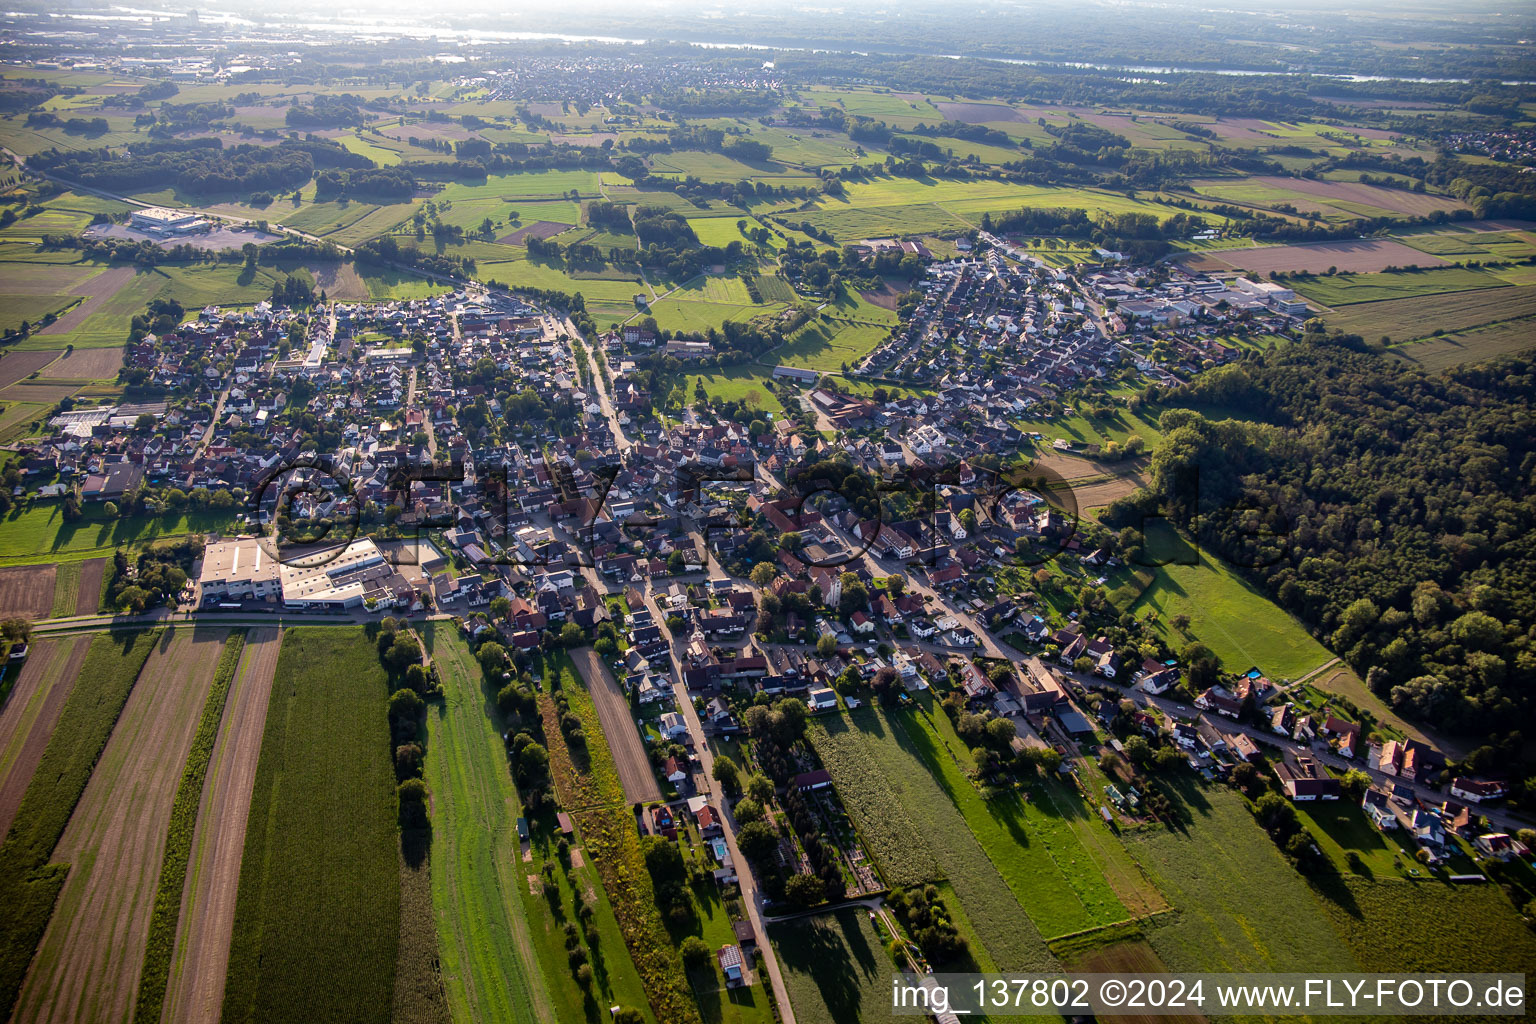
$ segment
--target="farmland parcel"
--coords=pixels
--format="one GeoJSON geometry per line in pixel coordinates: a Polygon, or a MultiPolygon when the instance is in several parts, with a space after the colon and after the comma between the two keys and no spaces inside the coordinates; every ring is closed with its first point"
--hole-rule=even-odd
{"type": "Polygon", "coordinates": [[[42,938],[69,870],[65,865],[48,863],[88,782],[142,668],[162,632],[153,631],[96,637],[13,823],[0,850],[0,1006],[12,1009],[37,945],[42,938]]]}
{"type": "Polygon", "coordinates": [[[213,1024],[218,1020],[224,989],[249,808],[281,637],[276,627],[249,631],[229,694],[201,796],[172,964],[165,995],[165,1021],[213,1024]]]}
{"type": "Polygon", "coordinates": [[[177,786],[207,692],[229,632],[180,628],[167,633],[152,653],[127,702],[52,859],[72,866],[52,919],[32,963],[15,1012],[16,1021],[74,1021],[127,1018],[134,1003],[177,786]]]}
{"type": "Polygon", "coordinates": [[[361,627],[294,628],[285,635],[272,691],[246,837],[223,1015],[225,1021],[264,1021],[301,1018],[343,1022],[384,1022],[389,1019],[398,942],[399,878],[394,786],[385,703],[388,679],[361,627]]]}

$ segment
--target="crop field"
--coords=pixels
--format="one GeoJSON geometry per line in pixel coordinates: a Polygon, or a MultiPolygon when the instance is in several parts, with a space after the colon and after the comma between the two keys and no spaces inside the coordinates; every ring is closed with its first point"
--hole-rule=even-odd
{"type": "Polygon", "coordinates": [[[381,166],[391,166],[401,164],[401,156],[398,149],[380,147],[367,138],[349,133],[337,136],[336,141],[350,151],[372,160],[381,166]]]}
{"type": "Polygon", "coordinates": [[[1400,235],[1400,240],[1413,248],[1456,262],[1521,260],[1536,255],[1536,240],[1528,230],[1476,230],[1469,227],[1464,230],[1451,230],[1400,235]]]}
{"type": "Polygon", "coordinates": [[[145,664],[53,856],[53,862],[72,865],[52,919],[35,956],[14,1013],[15,1021],[64,1022],[128,1018],[136,998],[177,789],[208,690],[229,635],[228,630],[177,628],[164,634],[145,664]]]}
{"type": "Polygon", "coordinates": [[[1329,326],[1360,335],[1372,342],[1382,335],[1401,342],[1428,337],[1436,331],[1455,332],[1507,320],[1536,316],[1536,286],[1518,286],[1494,290],[1484,289],[1447,295],[1431,295],[1352,304],[1328,314],[1324,318],[1329,326]]]}
{"type": "MultiPolygon", "coordinates": [[[[106,268],[81,284],[79,294],[83,299],[63,316],[38,332],[38,338],[54,335],[69,335],[75,345],[99,344],[108,322],[125,313],[129,317],[147,302],[147,297],[134,302],[149,281],[158,286],[160,282],[154,272],[119,266],[106,268]]],[[[127,337],[127,319],[123,319],[123,331],[114,340],[119,346],[127,337]]]]}
{"type": "Polygon", "coordinates": [[[752,138],[772,146],[774,161],[814,169],[831,166],[847,166],[862,162],[857,153],[857,144],[839,133],[803,128],[783,128],[754,121],[746,123],[752,138]]]}
{"type": "Polygon", "coordinates": [[[1277,204],[1287,204],[1302,212],[1317,213],[1330,218],[1401,216],[1425,216],[1433,212],[1465,209],[1464,205],[1453,198],[1353,182],[1259,175],[1236,181],[1214,180],[1192,182],[1192,188],[1200,195],[1231,203],[1272,207],[1277,204]]]}
{"type": "Polygon", "coordinates": [[[75,614],[79,602],[82,562],[63,562],[54,567],[55,577],[53,598],[46,617],[61,617],[75,614]]]}
{"type": "Polygon", "coordinates": [[[44,419],[49,412],[49,407],[40,405],[13,402],[5,404],[0,414],[0,443],[6,443],[37,432],[41,429],[44,419]]]}
{"type": "Polygon", "coordinates": [[[18,330],[24,322],[36,327],[49,312],[57,316],[64,313],[66,309],[80,301],[80,297],[73,295],[28,295],[0,294],[0,330],[18,330]]]}
{"type": "Polygon", "coordinates": [[[0,713],[0,837],[8,832],[62,712],[90,646],[88,638],[79,636],[35,641],[0,713]]]}
{"type": "MultiPolygon", "coordinates": [[[[930,874],[934,864],[953,887],[987,955],[1003,970],[1046,970],[1055,963],[1038,932],[1021,913],[1023,904],[991,854],[971,831],[957,804],[959,788],[952,777],[934,772],[925,757],[935,751],[936,737],[925,728],[927,743],[919,745],[902,725],[877,708],[857,709],[846,718],[820,718],[814,738],[849,813],[882,869],[915,878],[930,874]],[[915,834],[919,844],[910,847],[899,845],[915,834]]],[[[959,785],[974,794],[972,783],[959,776],[959,785]]]]}
{"type": "Polygon", "coordinates": [[[0,618],[20,617],[30,620],[47,618],[53,609],[57,570],[54,566],[40,565],[0,568],[0,618]]]}
{"type": "MultiPolygon", "coordinates": [[[[270,297],[274,283],[281,279],[283,271],[263,266],[249,280],[242,278],[240,264],[166,265],[149,270],[121,267],[109,267],[75,287],[86,299],[50,326],[17,343],[13,351],[58,350],[68,344],[80,348],[110,348],[118,355],[128,333],[130,321],[153,297],[175,298],[190,310],[213,304],[229,307],[253,304],[270,297]]],[[[1,263],[7,276],[17,264],[1,263]]]]}
{"type": "Polygon", "coordinates": [[[0,388],[5,388],[26,378],[33,373],[39,373],[58,358],[60,350],[17,351],[7,353],[0,361],[0,388]]]}
{"type": "Polygon", "coordinates": [[[186,885],[180,896],[179,919],[161,993],[166,1023],[217,1021],[223,996],[240,870],[252,790],[282,634],[276,627],[249,630],[225,699],[224,710],[208,760],[196,810],[196,823],[187,852],[186,885]]]}
{"type": "Polygon", "coordinates": [[[1149,610],[1158,613],[1154,628],[1176,648],[1187,642],[1171,625],[1173,617],[1182,613],[1191,616],[1190,634],[1207,644],[1228,671],[1243,672],[1255,667],[1276,680],[1295,679],[1330,660],[1331,654],[1305,631],[1304,627],[1236,574],[1234,570],[1208,552],[1196,549],[1164,524],[1150,524],[1148,532],[1148,558],[1161,562],[1155,569],[1138,569],[1125,581],[1113,586],[1110,597],[1117,605],[1139,617],[1149,610]]]}
{"type": "Polygon", "coordinates": [[[61,714],[0,848],[0,1005],[14,1008],[29,966],[50,924],[56,902],[70,874],[69,866],[50,862],[146,661],[161,638],[161,629],[120,634],[99,634],[94,637],[61,714]]]}
{"type": "MultiPolygon", "coordinates": [[[[446,200],[455,204],[468,200],[497,200],[520,201],[543,199],[568,199],[573,190],[582,198],[597,198],[602,196],[602,181],[596,171],[584,170],[549,170],[489,175],[483,184],[452,182],[438,194],[438,201],[446,200]]],[[[617,183],[626,181],[621,177],[605,171],[604,179],[610,179],[617,183]]]]}
{"type": "MultiPolygon", "coordinates": [[[[1122,194],[1093,189],[1034,186],[998,181],[958,181],[904,178],[881,178],[873,181],[848,183],[846,197],[841,199],[823,198],[819,211],[803,218],[789,217],[791,223],[805,218],[814,222],[829,211],[855,210],[878,214],[880,210],[929,205],[939,207],[947,214],[968,224],[978,222],[983,212],[1004,213],[1026,208],[1081,208],[1093,213],[1152,213],[1164,218],[1178,211],[1160,203],[1128,198],[1122,194]]],[[[924,229],[915,227],[897,227],[896,231],[909,234],[924,229]]]]}
{"type": "Polygon", "coordinates": [[[388,679],[364,630],[354,627],[298,627],[284,635],[268,709],[243,856],[222,1017],[225,1021],[262,1021],[303,1017],[336,1021],[389,1021],[399,934],[399,857],[395,789],[385,703],[388,679]]]}
{"type": "Polygon", "coordinates": [[[1306,298],[1325,306],[1336,307],[1359,303],[1410,297],[1510,287],[1510,283],[1489,271],[1477,268],[1448,267],[1419,271],[1400,271],[1341,276],[1321,276],[1285,282],[1306,298]]]}
{"type": "Polygon", "coordinates": [[[1409,266],[1436,267],[1446,265],[1447,260],[1411,247],[1396,239],[1353,239],[1283,245],[1248,245],[1201,251],[1199,255],[1181,260],[1194,269],[1205,269],[1220,272],[1238,270],[1264,275],[1274,272],[1292,272],[1323,273],[1331,267],[1355,273],[1375,273],[1391,266],[1409,266]]]}
{"type": "MultiPolygon", "coordinates": [[[[328,240],[343,246],[352,246],[392,231],[412,215],[415,209],[415,203],[402,203],[382,206],[371,209],[361,216],[337,224],[328,230],[319,232],[328,240]]],[[[296,226],[290,219],[284,224],[296,226]]]]}
{"type": "Polygon", "coordinates": [[[964,231],[974,225],[941,206],[932,202],[871,207],[852,205],[818,209],[801,215],[791,215],[792,224],[809,223],[819,229],[831,232],[839,245],[865,238],[964,231]]]}
{"type": "Polygon", "coordinates": [[[1521,922],[1505,895],[1493,884],[1459,887],[1436,881],[1375,881],[1354,877],[1345,877],[1330,881],[1322,890],[1324,907],[1340,935],[1363,971],[1418,971],[1445,970],[1444,965],[1455,964],[1457,970],[1489,972],[1526,971],[1536,959],[1536,937],[1521,922]],[[1474,927],[1450,927],[1447,922],[1476,922],[1474,927]]]}
{"type": "Polygon", "coordinates": [[[103,557],[88,560],[78,563],[79,567],[79,578],[74,615],[91,615],[97,612],[101,601],[107,560],[103,557]]]}
{"type": "Polygon", "coordinates": [[[113,380],[123,365],[122,350],[107,348],[75,348],[56,362],[46,367],[41,376],[45,378],[55,378],[73,380],[113,380]]]}
{"type": "Polygon", "coordinates": [[[1153,920],[1147,929],[1149,943],[1173,971],[1302,971],[1326,962],[1334,970],[1353,970],[1355,961],[1330,924],[1323,900],[1288,862],[1253,819],[1242,796],[1224,787],[1206,786],[1182,776],[1171,785],[1173,799],[1184,806],[1182,822],[1174,828],[1158,826],[1129,833],[1126,841],[1176,911],[1153,920]]]}
{"type": "Polygon", "coordinates": [[[894,886],[905,886],[944,878],[945,874],[925,837],[926,830],[908,811],[908,806],[918,806],[917,799],[907,799],[909,779],[883,771],[884,762],[894,760],[877,749],[894,738],[878,726],[875,714],[861,709],[850,714],[855,727],[849,727],[841,717],[831,716],[816,720],[808,734],[824,766],[831,772],[837,792],[855,825],[867,851],[875,860],[885,881],[894,886]]]}
{"type": "Polygon", "coordinates": [[[491,719],[493,704],[485,695],[480,669],[463,640],[450,628],[429,622],[422,633],[429,652],[442,674],[446,698],[428,711],[427,783],[434,795],[435,818],[431,880],[443,984],[454,1019],[461,1023],[488,1020],[516,1022],[550,1019],[553,1013],[520,894],[527,890],[514,821],[521,809],[497,723],[491,719]]]}
{"type": "Polygon", "coordinates": [[[632,277],[625,279],[598,279],[573,277],[563,269],[543,261],[526,259],[522,250],[509,247],[497,247],[501,252],[482,253],[467,245],[461,252],[481,260],[478,272],[483,279],[503,283],[515,288],[527,288],[559,291],[567,294],[582,293],[589,305],[596,303],[622,305],[633,313],[635,294],[648,294],[646,288],[632,277]],[[496,262],[485,262],[487,255],[500,256],[496,262]]]}
{"type": "Polygon", "coordinates": [[[1470,362],[1478,362],[1527,350],[1536,344],[1536,317],[1526,317],[1433,338],[1420,340],[1391,350],[1398,355],[1432,372],[1470,362]]]}
{"type": "Polygon", "coordinates": [[[742,180],[765,181],[777,185],[807,184],[815,179],[810,172],[770,160],[761,164],[748,164],[720,153],[693,151],[680,151],[657,154],[651,158],[651,171],[658,177],[695,177],[707,182],[737,182],[742,180]]]}
{"type": "Polygon", "coordinates": [[[967,161],[972,157],[984,164],[1001,164],[1022,159],[1026,154],[1019,149],[970,141],[962,138],[939,136],[903,136],[908,142],[930,143],[939,147],[948,155],[967,161]]]}

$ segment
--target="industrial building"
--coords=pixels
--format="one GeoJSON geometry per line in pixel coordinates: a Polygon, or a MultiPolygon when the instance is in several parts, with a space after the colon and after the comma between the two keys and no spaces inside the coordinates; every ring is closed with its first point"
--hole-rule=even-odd
{"type": "Polygon", "coordinates": [[[369,603],[378,606],[409,605],[417,599],[416,589],[371,539],[362,538],[345,545],[295,557],[284,551],[290,562],[275,557],[272,541],[250,537],[211,542],[206,548],[199,578],[203,605],[253,600],[282,603],[288,610],[341,610],[357,608],[369,603]]]}
{"type": "Polygon", "coordinates": [[[149,233],[164,236],[174,236],[192,234],[209,230],[212,226],[210,222],[201,218],[197,214],[186,211],[156,207],[151,207],[133,211],[130,222],[132,228],[149,233]]]}

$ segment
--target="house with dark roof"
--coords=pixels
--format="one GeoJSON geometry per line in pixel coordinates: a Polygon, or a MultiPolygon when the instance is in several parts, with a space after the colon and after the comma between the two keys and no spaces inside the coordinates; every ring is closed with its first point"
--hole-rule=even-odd
{"type": "Polygon", "coordinates": [[[1294,802],[1301,802],[1321,800],[1338,800],[1341,795],[1340,784],[1322,766],[1309,757],[1299,756],[1276,762],[1273,769],[1287,797],[1294,802]]]}

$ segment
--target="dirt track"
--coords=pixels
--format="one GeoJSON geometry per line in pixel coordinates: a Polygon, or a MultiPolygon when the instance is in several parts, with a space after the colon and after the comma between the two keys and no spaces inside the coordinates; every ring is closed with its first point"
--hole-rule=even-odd
{"type": "Polygon", "coordinates": [[[20,617],[30,620],[47,618],[52,610],[57,569],[55,565],[31,565],[0,568],[0,618],[20,617]]]}
{"type": "Polygon", "coordinates": [[[67,1023],[130,1020],[136,996],[174,796],[228,629],[179,629],[164,637],[147,660],[53,857],[71,867],[51,920],[29,970],[13,1017],[17,1022],[67,1023]]]}
{"type": "Polygon", "coordinates": [[[74,615],[93,615],[98,612],[101,594],[101,587],[107,561],[105,557],[85,561],[81,567],[81,574],[74,615]]]}
{"type": "Polygon", "coordinates": [[[630,712],[629,703],[607,666],[593,648],[587,647],[574,652],[573,660],[586,682],[615,762],[627,801],[632,804],[660,800],[661,794],[637,727],[630,712]]]}
{"type": "Polygon", "coordinates": [[[240,870],[253,782],[261,746],[271,686],[280,648],[280,631],[274,627],[250,630],[232,687],[205,783],[193,845],[162,1022],[216,1024],[221,1014],[240,870]]]}
{"type": "Polygon", "coordinates": [[[0,836],[8,831],[59,718],[91,643],[89,635],[35,642],[30,655],[0,716],[0,836]]]}

